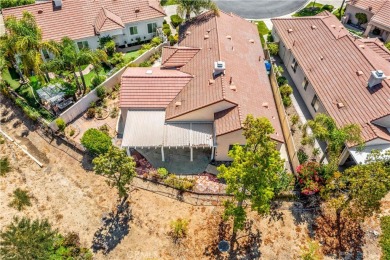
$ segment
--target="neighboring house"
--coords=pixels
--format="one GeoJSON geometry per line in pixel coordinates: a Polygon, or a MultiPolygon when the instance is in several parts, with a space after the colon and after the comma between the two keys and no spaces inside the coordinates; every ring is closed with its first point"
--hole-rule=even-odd
{"type": "Polygon", "coordinates": [[[341,165],[348,161],[358,163],[364,163],[367,155],[372,149],[390,150],[390,87],[390,72],[390,53],[378,39],[360,39],[353,38],[335,16],[326,12],[313,17],[297,18],[277,18],[272,20],[274,26],[272,33],[276,42],[279,42],[279,53],[313,118],[318,113],[326,113],[334,119],[339,127],[352,123],[357,123],[361,128],[366,147],[363,152],[358,152],[355,146],[348,144],[342,155],[341,165]]]}
{"type": "Polygon", "coordinates": [[[233,144],[246,144],[242,129],[244,120],[248,114],[269,118],[276,132],[271,135],[280,150],[284,141],[277,110],[272,91],[264,64],[264,54],[255,25],[233,14],[227,14],[221,11],[219,16],[215,16],[213,12],[206,12],[180,27],[178,47],[164,47],[162,51],[162,66],[157,68],[128,68],[122,76],[120,98],[121,118],[124,129],[122,147],[129,148],[161,148],[163,161],[164,159],[164,148],[190,148],[192,161],[193,148],[211,148],[211,158],[220,161],[232,160],[227,154],[233,144]]]}
{"type": "Polygon", "coordinates": [[[355,17],[356,13],[363,13],[367,15],[368,23],[360,25],[364,28],[366,28],[364,35],[365,36],[377,35],[381,37],[385,43],[390,42],[390,0],[353,0],[347,4],[345,13],[345,17],[342,21],[349,22],[349,21],[353,24],[358,24],[357,18],[355,17]]]}
{"type": "Polygon", "coordinates": [[[165,13],[157,0],[96,0],[92,1],[80,0],[53,0],[29,5],[11,8],[2,9],[4,19],[13,15],[18,18],[22,17],[23,12],[28,11],[34,15],[38,25],[42,29],[43,40],[52,40],[59,41],[66,36],[74,40],[79,48],[88,47],[95,50],[98,46],[100,37],[109,36],[113,37],[118,47],[124,47],[137,44],[144,41],[149,40],[155,36],[157,28],[161,28],[165,15],[165,13]]]}

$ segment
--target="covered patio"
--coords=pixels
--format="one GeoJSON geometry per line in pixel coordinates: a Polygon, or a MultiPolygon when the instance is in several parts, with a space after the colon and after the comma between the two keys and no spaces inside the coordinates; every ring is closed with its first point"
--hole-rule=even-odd
{"type": "Polygon", "coordinates": [[[180,161],[195,162],[202,158],[200,161],[207,161],[207,163],[214,158],[214,134],[213,123],[205,122],[165,122],[165,110],[129,110],[126,117],[126,121],[122,143],[122,147],[127,149],[130,156],[130,148],[135,149],[142,153],[146,158],[151,157],[150,162],[156,161],[156,157],[159,157],[161,162],[172,162],[181,157],[180,161]],[[207,157],[204,156],[207,151],[207,157]]]}

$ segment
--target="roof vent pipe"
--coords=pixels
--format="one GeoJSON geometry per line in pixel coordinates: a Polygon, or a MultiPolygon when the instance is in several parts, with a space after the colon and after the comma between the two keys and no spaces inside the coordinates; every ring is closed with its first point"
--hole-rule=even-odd
{"type": "Polygon", "coordinates": [[[53,0],[54,7],[59,9],[60,8],[62,7],[62,0],[53,0]]]}
{"type": "Polygon", "coordinates": [[[368,86],[369,88],[373,88],[373,87],[382,83],[383,79],[385,79],[387,78],[381,69],[376,71],[371,71],[371,75],[368,81],[368,86]]]}
{"type": "Polygon", "coordinates": [[[214,74],[213,72],[214,77],[218,76],[220,74],[225,74],[225,68],[226,70],[225,62],[221,61],[216,61],[218,62],[214,62],[214,74]]]}

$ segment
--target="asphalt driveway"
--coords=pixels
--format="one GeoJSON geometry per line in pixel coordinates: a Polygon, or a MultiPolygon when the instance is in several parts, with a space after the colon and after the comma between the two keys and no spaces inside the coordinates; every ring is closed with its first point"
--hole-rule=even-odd
{"type": "Polygon", "coordinates": [[[214,0],[217,4],[220,9],[226,12],[233,12],[238,15],[244,18],[249,19],[261,19],[268,18],[277,17],[285,15],[292,13],[301,8],[309,1],[307,0],[214,0]]]}

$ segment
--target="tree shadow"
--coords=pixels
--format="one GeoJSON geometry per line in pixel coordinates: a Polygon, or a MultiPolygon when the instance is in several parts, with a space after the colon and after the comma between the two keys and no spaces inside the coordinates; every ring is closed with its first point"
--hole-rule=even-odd
{"type": "Polygon", "coordinates": [[[303,224],[307,224],[308,229],[310,237],[314,237],[314,226],[317,218],[320,214],[321,209],[320,208],[321,203],[321,199],[319,195],[313,195],[309,196],[301,196],[299,201],[294,202],[290,208],[292,214],[294,219],[294,223],[297,225],[303,224]]]}
{"type": "Polygon", "coordinates": [[[325,254],[330,255],[337,255],[338,251],[343,259],[363,259],[362,250],[362,246],[364,243],[364,231],[362,230],[359,222],[345,216],[341,217],[341,221],[340,225],[341,229],[341,246],[339,245],[337,235],[337,224],[335,216],[327,215],[322,215],[317,218],[315,225],[315,235],[322,245],[322,249],[325,254]]]}
{"type": "Polygon", "coordinates": [[[278,211],[278,210],[282,205],[282,203],[277,201],[273,201],[271,205],[269,223],[271,223],[271,221],[276,221],[274,222],[281,221],[284,223],[284,219],[283,217],[284,215],[282,211],[278,211]]]}
{"type": "Polygon", "coordinates": [[[103,251],[103,254],[107,254],[117,246],[121,241],[129,232],[129,221],[132,220],[132,216],[130,206],[128,202],[122,202],[117,206],[116,210],[110,213],[102,218],[103,225],[95,232],[92,243],[92,249],[95,253],[99,251],[103,251]]]}
{"type": "Polygon", "coordinates": [[[246,222],[243,230],[239,231],[233,249],[232,247],[228,253],[221,253],[218,249],[218,243],[223,240],[230,241],[232,233],[232,225],[221,218],[221,220],[218,226],[218,238],[213,241],[210,245],[205,248],[204,255],[218,260],[223,259],[258,259],[261,257],[260,246],[262,241],[261,236],[260,230],[253,227],[254,222],[251,220],[246,222]]]}

